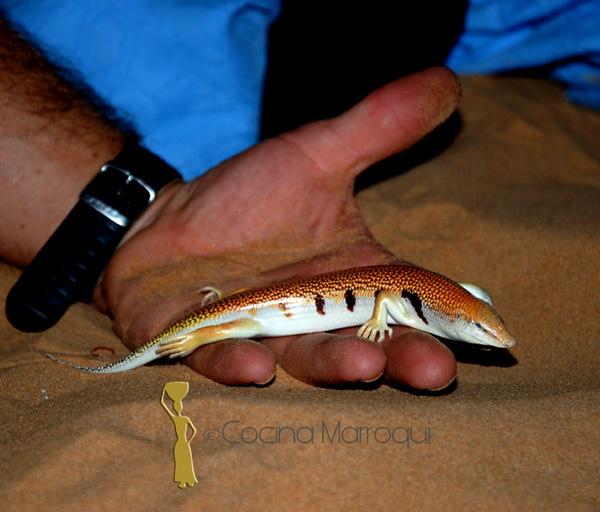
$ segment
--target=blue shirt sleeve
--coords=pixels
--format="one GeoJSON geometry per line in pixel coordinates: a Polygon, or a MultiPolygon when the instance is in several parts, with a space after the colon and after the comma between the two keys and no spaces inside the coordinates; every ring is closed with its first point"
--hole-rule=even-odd
{"type": "Polygon", "coordinates": [[[465,23],[465,30],[449,57],[447,64],[459,73],[480,74],[527,69],[544,69],[548,76],[566,84],[568,95],[573,101],[600,109],[600,0],[470,0],[465,23]]]}
{"type": "Polygon", "coordinates": [[[46,0],[0,0],[0,4],[12,22],[24,28],[52,58],[75,70],[92,89],[135,127],[146,146],[180,170],[186,179],[198,176],[214,165],[255,143],[258,137],[261,95],[266,62],[268,26],[278,13],[278,0],[127,0],[63,0],[59,2],[46,0]]]}

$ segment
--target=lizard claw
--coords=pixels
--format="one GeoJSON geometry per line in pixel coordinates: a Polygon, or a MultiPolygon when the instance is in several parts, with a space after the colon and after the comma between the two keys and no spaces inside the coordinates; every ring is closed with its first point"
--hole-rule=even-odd
{"type": "Polygon", "coordinates": [[[377,342],[380,343],[384,341],[386,333],[391,337],[393,330],[384,322],[378,322],[371,319],[364,324],[360,327],[357,333],[358,336],[369,340],[373,342],[377,342]]]}

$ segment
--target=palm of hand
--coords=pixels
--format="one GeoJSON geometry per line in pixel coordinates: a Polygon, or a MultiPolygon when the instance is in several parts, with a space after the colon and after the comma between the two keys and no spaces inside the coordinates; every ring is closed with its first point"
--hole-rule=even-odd
{"type": "MultiPolygon", "coordinates": [[[[374,93],[343,115],[331,121],[314,123],[261,144],[229,160],[191,183],[172,186],[135,228],[134,233],[111,260],[97,294],[97,302],[113,314],[115,331],[131,349],[200,302],[199,290],[208,284],[229,292],[242,287],[251,287],[295,276],[319,273],[340,268],[396,261],[394,256],[373,240],[353,200],[354,177],[371,164],[411,145],[446,118],[456,107],[459,86],[446,70],[433,69],[391,84],[374,93]]],[[[185,361],[197,371],[217,381],[228,384],[265,383],[273,377],[276,361],[288,372],[303,381],[322,385],[374,380],[384,373],[389,379],[417,388],[437,389],[446,386],[455,376],[455,361],[451,353],[432,336],[408,329],[396,329],[394,338],[379,345],[345,334],[316,334],[264,340],[261,344],[250,340],[230,340],[207,346],[188,356],[185,361]]]]}

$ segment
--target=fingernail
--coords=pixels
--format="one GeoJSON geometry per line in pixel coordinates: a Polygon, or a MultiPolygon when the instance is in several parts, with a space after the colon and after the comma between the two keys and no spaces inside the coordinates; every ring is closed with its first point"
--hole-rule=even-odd
{"type": "Polygon", "coordinates": [[[264,381],[254,383],[258,386],[263,386],[268,384],[272,382],[275,378],[276,374],[274,371],[269,378],[264,381]]]}
{"type": "Polygon", "coordinates": [[[429,388],[429,391],[434,391],[432,392],[440,391],[446,388],[452,384],[455,380],[456,379],[456,375],[454,375],[452,379],[446,384],[440,387],[434,388],[429,388]]]}
{"type": "Polygon", "coordinates": [[[380,374],[379,374],[375,377],[371,379],[364,379],[360,380],[360,382],[365,383],[371,383],[376,381],[382,377],[383,373],[382,371],[380,374]]]}

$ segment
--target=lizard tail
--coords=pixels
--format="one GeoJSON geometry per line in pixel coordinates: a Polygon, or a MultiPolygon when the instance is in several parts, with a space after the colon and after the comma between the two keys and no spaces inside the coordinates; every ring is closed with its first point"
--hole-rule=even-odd
{"type": "Polygon", "coordinates": [[[95,366],[82,366],[56,357],[50,354],[46,354],[47,358],[60,364],[66,366],[88,373],[105,374],[123,372],[143,365],[157,358],[154,347],[149,347],[141,352],[135,351],[116,361],[105,365],[95,366]]]}
{"type": "Polygon", "coordinates": [[[91,367],[82,366],[62,359],[50,354],[44,354],[47,358],[60,364],[66,366],[77,369],[81,371],[88,372],[96,372],[101,373],[105,366],[91,367]]]}

